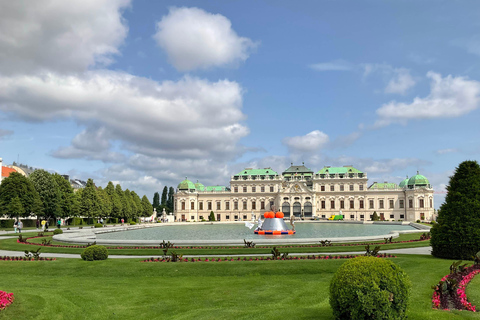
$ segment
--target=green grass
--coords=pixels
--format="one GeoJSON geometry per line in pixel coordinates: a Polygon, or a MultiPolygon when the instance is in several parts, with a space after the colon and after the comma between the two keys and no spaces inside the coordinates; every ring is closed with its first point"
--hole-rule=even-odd
{"type": "Polygon", "coordinates": [[[467,298],[469,302],[476,306],[476,310],[480,312],[480,275],[476,275],[467,286],[466,291],[467,298]]]}
{"type": "MultiPolygon", "coordinates": [[[[223,254],[270,254],[272,245],[265,248],[242,248],[234,249],[230,248],[220,249],[214,249],[210,248],[204,249],[181,249],[175,248],[170,250],[185,255],[200,255],[223,254]]],[[[361,252],[365,251],[365,245],[358,245],[354,246],[347,246],[343,247],[339,246],[323,247],[279,246],[281,252],[295,253],[312,253],[351,252],[356,251],[361,252]]],[[[150,256],[163,254],[161,249],[135,249],[127,247],[127,249],[109,249],[109,254],[122,255],[143,255],[150,256]]],[[[0,239],[0,250],[22,251],[27,250],[36,250],[39,246],[16,243],[16,239],[0,239]]],[[[400,243],[385,244],[378,242],[382,250],[419,247],[429,246],[429,241],[420,241],[422,242],[400,243]]],[[[66,253],[79,254],[84,250],[81,248],[46,247],[42,247],[41,253],[66,253]]],[[[405,241],[419,238],[421,234],[405,234],[394,240],[397,241],[405,241]]],[[[29,239],[30,242],[41,243],[43,238],[29,239]]],[[[52,241],[52,244],[65,244],[60,242],[52,241]]],[[[29,236],[36,236],[38,233],[33,233],[29,236]]],[[[45,240],[51,240],[51,237],[46,237],[45,240]]]]}
{"type": "MultiPolygon", "coordinates": [[[[111,259],[103,261],[85,262],[79,259],[60,259],[53,262],[20,262],[0,261],[0,269],[3,275],[0,289],[15,294],[15,301],[11,306],[0,312],[0,319],[223,319],[333,319],[328,300],[329,296],[328,289],[331,278],[343,261],[339,260],[327,261],[319,260],[239,262],[177,263],[142,263],[135,259],[111,259]]],[[[476,314],[469,312],[445,312],[431,309],[432,284],[436,283],[446,274],[452,261],[438,259],[428,256],[403,256],[392,260],[406,271],[413,285],[408,312],[408,319],[444,320],[449,319],[477,319],[476,314]]]]}

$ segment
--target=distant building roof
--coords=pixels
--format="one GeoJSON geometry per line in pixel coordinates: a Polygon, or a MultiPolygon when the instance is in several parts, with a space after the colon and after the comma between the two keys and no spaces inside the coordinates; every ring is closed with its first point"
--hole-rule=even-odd
{"type": "Polygon", "coordinates": [[[14,169],[9,167],[2,166],[1,169],[1,176],[4,178],[9,177],[9,175],[13,172],[18,172],[14,169]]]}
{"type": "Polygon", "coordinates": [[[387,182],[383,183],[379,183],[375,182],[367,189],[397,189],[398,187],[399,186],[395,183],[389,183],[387,182]]]}
{"type": "Polygon", "coordinates": [[[246,176],[269,175],[277,175],[278,173],[270,168],[258,169],[249,168],[245,168],[245,169],[235,175],[238,176],[246,176]]]}
{"type": "Polygon", "coordinates": [[[357,169],[352,166],[335,167],[331,167],[327,166],[317,172],[317,174],[338,174],[357,173],[363,173],[363,172],[357,169]]]}
{"type": "Polygon", "coordinates": [[[313,171],[302,164],[303,165],[293,165],[293,162],[292,165],[283,172],[282,175],[287,177],[292,175],[297,174],[306,176],[310,176],[313,175],[313,171]]]}

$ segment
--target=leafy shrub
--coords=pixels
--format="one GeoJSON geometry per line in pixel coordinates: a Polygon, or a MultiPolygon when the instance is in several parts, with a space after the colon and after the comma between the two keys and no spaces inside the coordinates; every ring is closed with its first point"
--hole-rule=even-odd
{"type": "Polygon", "coordinates": [[[480,249],[480,203],[478,195],[480,192],[480,165],[475,161],[463,161],[456,169],[454,174],[450,179],[445,200],[440,209],[438,214],[437,223],[432,226],[431,231],[431,238],[432,254],[436,257],[450,259],[460,259],[467,260],[472,258],[480,249]]]}
{"type": "Polygon", "coordinates": [[[8,219],[4,220],[0,220],[0,228],[13,228],[14,224],[14,219],[8,219]]]}
{"type": "Polygon", "coordinates": [[[130,224],[131,225],[136,225],[136,222],[135,221],[131,221],[130,224]]]}
{"type": "Polygon", "coordinates": [[[106,260],[108,257],[108,250],[103,246],[97,245],[93,245],[88,247],[81,253],[81,258],[86,261],[102,260],[106,260]]]}
{"type": "Polygon", "coordinates": [[[53,232],[54,235],[61,234],[63,234],[63,230],[61,229],[55,229],[53,232]]]}
{"type": "Polygon", "coordinates": [[[95,223],[94,226],[96,228],[102,228],[103,226],[103,224],[99,223],[95,223]]]}
{"type": "Polygon", "coordinates": [[[332,279],[330,286],[330,304],[336,319],[405,319],[411,284],[406,273],[399,267],[389,260],[372,257],[357,257],[346,262],[339,268],[332,279]]]}
{"type": "Polygon", "coordinates": [[[421,221],[420,220],[416,220],[416,223],[421,223],[421,221]]]}
{"type": "Polygon", "coordinates": [[[208,221],[216,221],[215,218],[214,212],[212,211],[211,211],[208,219],[210,220],[208,221]]]}

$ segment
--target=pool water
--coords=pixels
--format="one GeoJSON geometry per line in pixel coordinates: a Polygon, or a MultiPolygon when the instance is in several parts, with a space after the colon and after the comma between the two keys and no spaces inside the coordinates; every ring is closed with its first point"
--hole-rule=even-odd
{"type": "Polygon", "coordinates": [[[244,224],[188,224],[164,226],[126,231],[98,234],[96,239],[144,240],[224,240],[247,239],[252,240],[270,238],[278,239],[285,238],[291,239],[312,238],[330,239],[341,237],[353,237],[387,235],[392,231],[415,230],[413,226],[405,225],[383,224],[361,224],[339,223],[296,223],[296,235],[279,235],[273,236],[255,235],[252,229],[247,228],[244,224]]]}

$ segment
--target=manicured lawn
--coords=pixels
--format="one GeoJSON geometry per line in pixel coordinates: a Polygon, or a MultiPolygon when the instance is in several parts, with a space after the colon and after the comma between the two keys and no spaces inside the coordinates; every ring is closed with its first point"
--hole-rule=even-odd
{"type": "Polygon", "coordinates": [[[466,291],[467,298],[469,302],[470,302],[478,308],[476,308],[477,312],[480,312],[480,274],[477,274],[468,285],[466,291]]]}
{"type": "MultiPolygon", "coordinates": [[[[95,262],[85,262],[79,259],[61,259],[51,262],[22,262],[0,261],[2,273],[1,290],[14,293],[15,301],[10,307],[0,313],[0,319],[223,319],[333,319],[328,300],[328,288],[332,276],[344,260],[325,261],[321,260],[235,262],[140,263],[137,259],[113,259],[95,262]]],[[[428,256],[404,256],[392,259],[406,271],[412,281],[413,287],[408,319],[477,319],[477,315],[470,312],[445,312],[431,309],[432,284],[436,283],[446,274],[452,261],[436,259],[428,256]]]]}
{"type": "MultiPolygon", "coordinates": [[[[271,252],[271,247],[266,248],[242,248],[234,249],[230,248],[220,249],[181,249],[175,248],[169,250],[185,255],[198,255],[221,254],[259,254],[271,252]]],[[[335,252],[349,252],[356,251],[361,252],[365,251],[365,245],[360,245],[353,246],[309,247],[291,246],[293,247],[279,246],[281,252],[312,253],[322,252],[326,253],[335,252]]],[[[109,254],[124,255],[145,255],[150,256],[163,254],[161,249],[131,249],[127,247],[127,249],[109,249],[109,254]]],[[[15,239],[6,239],[0,240],[0,249],[7,250],[21,251],[28,250],[37,250],[38,246],[22,244],[17,243],[15,239]]],[[[391,249],[419,247],[428,246],[430,241],[418,241],[420,242],[400,243],[395,243],[389,244],[377,243],[381,246],[382,250],[391,249]]],[[[83,248],[44,247],[43,247],[41,252],[58,253],[81,253],[83,248]]],[[[404,234],[393,241],[406,241],[414,239],[419,239],[420,234],[404,234]]],[[[41,243],[43,238],[29,239],[30,242],[41,243]]],[[[53,241],[52,244],[66,244],[53,241]]],[[[38,233],[31,233],[30,236],[36,236],[38,233]]],[[[51,237],[46,237],[47,240],[51,240],[51,237]]]]}

